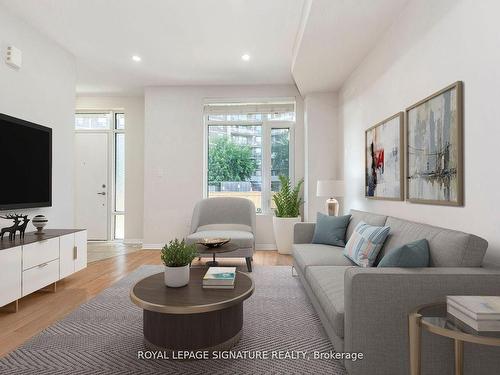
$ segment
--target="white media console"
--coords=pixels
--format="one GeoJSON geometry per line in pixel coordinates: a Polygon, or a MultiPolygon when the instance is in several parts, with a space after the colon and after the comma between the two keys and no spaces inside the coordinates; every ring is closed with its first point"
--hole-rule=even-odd
{"type": "Polygon", "coordinates": [[[27,233],[22,241],[18,236],[13,242],[4,238],[0,243],[0,307],[5,306],[6,310],[17,311],[19,299],[33,292],[52,286],[52,290],[55,291],[56,282],[82,269],[87,267],[87,230],[68,230],[46,229],[43,234],[27,233]]]}

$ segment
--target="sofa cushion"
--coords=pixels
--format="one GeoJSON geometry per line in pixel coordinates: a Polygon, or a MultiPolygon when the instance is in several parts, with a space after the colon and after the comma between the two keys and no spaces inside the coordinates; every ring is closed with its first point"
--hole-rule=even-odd
{"type": "Polygon", "coordinates": [[[345,247],[345,237],[346,231],[351,215],[339,216],[331,216],[318,212],[317,215],[317,221],[315,227],[312,243],[317,244],[322,244],[345,247]]]}
{"type": "Polygon", "coordinates": [[[390,252],[382,258],[377,267],[403,267],[407,268],[428,267],[429,263],[429,250],[428,241],[425,239],[421,239],[404,245],[390,252]]]}
{"type": "Polygon", "coordinates": [[[254,237],[251,232],[232,230],[213,230],[211,231],[198,231],[187,236],[186,243],[191,244],[196,242],[204,238],[211,238],[215,237],[226,238],[230,238],[232,243],[236,244],[239,248],[253,248],[254,244],[254,237]]]}
{"type": "Polygon", "coordinates": [[[344,274],[346,269],[351,268],[347,266],[310,266],[305,277],[325,314],[332,326],[334,331],[339,337],[344,338],[344,274]]]}
{"type": "Polygon", "coordinates": [[[480,267],[488,245],[487,241],[474,235],[462,232],[409,221],[393,217],[388,217],[386,225],[391,227],[391,231],[382,250],[379,255],[379,259],[397,248],[402,246],[407,243],[421,239],[427,239],[429,244],[430,256],[429,266],[434,267],[480,267]]]}
{"type": "Polygon", "coordinates": [[[294,244],[292,248],[294,259],[296,264],[304,274],[307,274],[309,266],[352,266],[355,264],[352,262],[343,255],[343,248],[334,246],[318,244],[294,244]]]}
{"type": "Polygon", "coordinates": [[[355,210],[351,210],[351,219],[347,228],[346,235],[346,241],[349,240],[354,231],[356,227],[360,222],[364,222],[371,225],[376,226],[384,226],[387,220],[387,216],[361,211],[355,210]]]}
{"type": "Polygon", "coordinates": [[[384,225],[383,227],[370,225],[363,222],[360,222],[357,226],[353,234],[346,245],[344,251],[344,255],[360,266],[367,267],[373,266],[382,247],[390,231],[390,227],[384,225]]]}

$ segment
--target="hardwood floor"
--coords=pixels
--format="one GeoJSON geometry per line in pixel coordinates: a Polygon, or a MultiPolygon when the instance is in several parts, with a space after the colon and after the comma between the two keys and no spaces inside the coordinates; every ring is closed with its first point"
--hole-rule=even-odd
{"type": "MultiPolygon", "coordinates": [[[[57,283],[57,292],[36,292],[19,300],[19,311],[15,313],[0,312],[0,356],[3,356],[16,348],[45,328],[59,320],[102,291],[140,266],[147,264],[161,264],[159,250],[142,250],[90,263],[87,268],[57,283]]],[[[281,255],[274,251],[257,251],[254,256],[254,265],[263,265],[267,266],[280,265],[292,265],[292,259],[291,255],[281,255]]],[[[220,261],[221,265],[245,265],[245,259],[229,259],[220,261]]],[[[203,263],[196,259],[193,264],[197,265],[203,263]]]]}
{"type": "Polygon", "coordinates": [[[88,263],[89,263],[121,255],[127,254],[133,252],[138,251],[142,249],[142,244],[125,244],[117,242],[90,241],[88,244],[88,263]]]}

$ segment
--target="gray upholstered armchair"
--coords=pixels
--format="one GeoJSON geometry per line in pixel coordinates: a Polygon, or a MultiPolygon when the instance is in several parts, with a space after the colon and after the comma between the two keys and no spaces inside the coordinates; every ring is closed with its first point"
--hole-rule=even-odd
{"type": "MultiPolygon", "coordinates": [[[[190,232],[186,239],[186,243],[193,243],[203,238],[214,237],[224,237],[231,238],[231,242],[238,245],[238,249],[231,252],[218,254],[218,257],[245,257],[248,271],[252,272],[252,267],[251,263],[255,247],[255,233],[256,219],[255,206],[250,200],[243,198],[220,197],[214,198],[204,199],[198,202],[195,207],[193,213],[190,232]]],[[[211,256],[208,254],[201,254],[201,256],[211,256]]]]}

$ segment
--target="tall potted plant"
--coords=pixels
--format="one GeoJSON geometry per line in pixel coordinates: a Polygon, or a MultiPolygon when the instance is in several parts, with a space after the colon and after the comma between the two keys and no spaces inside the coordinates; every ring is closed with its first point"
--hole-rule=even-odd
{"type": "Polygon", "coordinates": [[[180,241],[177,239],[174,240],[165,245],[161,251],[161,258],[165,266],[164,281],[166,286],[171,287],[181,287],[186,285],[189,283],[190,269],[189,271],[190,264],[197,254],[197,251],[195,245],[186,245],[184,240],[180,241]]]}
{"type": "Polygon", "coordinates": [[[293,240],[293,229],[295,224],[301,221],[300,212],[300,207],[302,203],[300,192],[303,180],[300,180],[295,187],[292,187],[290,179],[288,176],[279,175],[279,178],[281,185],[280,191],[274,194],[273,199],[276,207],[275,212],[275,216],[273,216],[273,221],[274,235],[279,254],[290,254],[293,240]]]}

